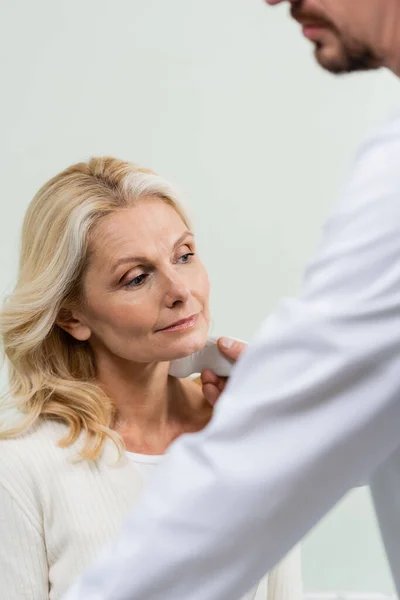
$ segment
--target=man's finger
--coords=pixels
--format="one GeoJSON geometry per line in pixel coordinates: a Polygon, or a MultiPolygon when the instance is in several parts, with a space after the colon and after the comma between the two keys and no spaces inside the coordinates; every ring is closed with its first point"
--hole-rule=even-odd
{"type": "Polygon", "coordinates": [[[223,354],[228,358],[233,361],[237,361],[240,356],[247,348],[247,344],[230,338],[222,337],[218,339],[218,347],[223,354]]]}
{"type": "Polygon", "coordinates": [[[217,387],[213,384],[209,383],[203,385],[203,394],[208,403],[212,406],[214,406],[218,399],[219,398],[220,392],[217,387]]]}
{"type": "Polygon", "coordinates": [[[219,378],[212,370],[208,369],[202,371],[201,376],[200,376],[202,384],[204,385],[208,383],[213,383],[211,384],[217,385],[219,380],[219,378]]]}

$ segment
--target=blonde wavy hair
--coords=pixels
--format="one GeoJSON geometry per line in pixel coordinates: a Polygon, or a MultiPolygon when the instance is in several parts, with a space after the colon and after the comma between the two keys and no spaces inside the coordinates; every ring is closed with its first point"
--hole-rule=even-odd
{"type": "Polygon", "coordinates": [[[190,226],[176,193],[171,185],[153,172],[114,158],[102,157],[73,165],[47,182],[38,192],[30,204],[24,220],[18,280],[14,291],[7,297],[0,315],[0,331],[9,377],[8,391],[0,403],[0,438],[12,437],[25,432],[41,418],[61,420],[69,426],[69,434],[59,442],[64,447],[73,444],[84,431],[85,435],[81,458],[94,461],[101,453],[108,437],[122,450],[122,440],[112,428],[114,409],[112,399],[108,398],[96,382],[96,368],[89,343],[77,341],[55,323],[62,308],[70,309],[82,300],[82,280],[87,264],[90,251],[90,235],[101,219],[119,209],[131,207],[139,200],[157,197],[175,209],[187,226],[190,226]]]}

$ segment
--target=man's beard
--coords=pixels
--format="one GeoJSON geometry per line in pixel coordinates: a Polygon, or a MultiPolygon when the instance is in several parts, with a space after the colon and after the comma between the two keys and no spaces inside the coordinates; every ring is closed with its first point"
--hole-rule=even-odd
{"type": "Polygon", "coordinates": [[[336,42],[332,52],[330,52],[323,41],[315,42],[315,56],[318,63],[326,70],[335,74],[348,73],[375,69],[381,67],[381,62],[375,53],[367,46],[348,38],[328,20],[322,15],[305,14],[297,5],[293,5],[291,11],[292,17],[300,23],[305,23],[310,22],[320,26],[331,33],[336,42]]]}
{"type": "Polygon", "coordinates": [[[334,74],[340,74],[371,70],[379,68],[380,64],[376,56],[367,48],[351,49],[347,48],[341,41],[341,52],[335,57],[325,57],[323,53],[323,43],[319,42],[316,42],[315,56],[318,63],[326,70],[334,74]]]}

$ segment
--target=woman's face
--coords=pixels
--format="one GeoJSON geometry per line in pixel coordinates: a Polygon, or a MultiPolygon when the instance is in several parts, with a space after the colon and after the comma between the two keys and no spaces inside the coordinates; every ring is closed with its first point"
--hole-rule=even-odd
{"type": "Polygon", "coordinates": [[[209,283],[207,273],[196,252],[194,238],[176,211],[164,202],[155,198],[149,198],[128,209],[122,209],[103,219],[94,232],[91,240],[89,265],[83,280],[84,306],[75,316],[75,328],[72,334],[78,339],[88,339],[96,355],[109,355],[134,362],[145,363],[168,361],[188,355],[203,347],[207,338],[209,323],[209,283]]]}

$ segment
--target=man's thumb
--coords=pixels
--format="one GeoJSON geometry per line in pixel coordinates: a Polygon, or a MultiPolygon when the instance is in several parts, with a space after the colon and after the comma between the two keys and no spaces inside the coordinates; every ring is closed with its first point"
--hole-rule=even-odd
{"type": "Polygon", "coordinates": [[[218,339],[218,347],[223,354],[228,358],[233,361],[237,361],[240,356],[245,350],[247,348],[247,344],[230,338],[222,337],[218,339]]]}

